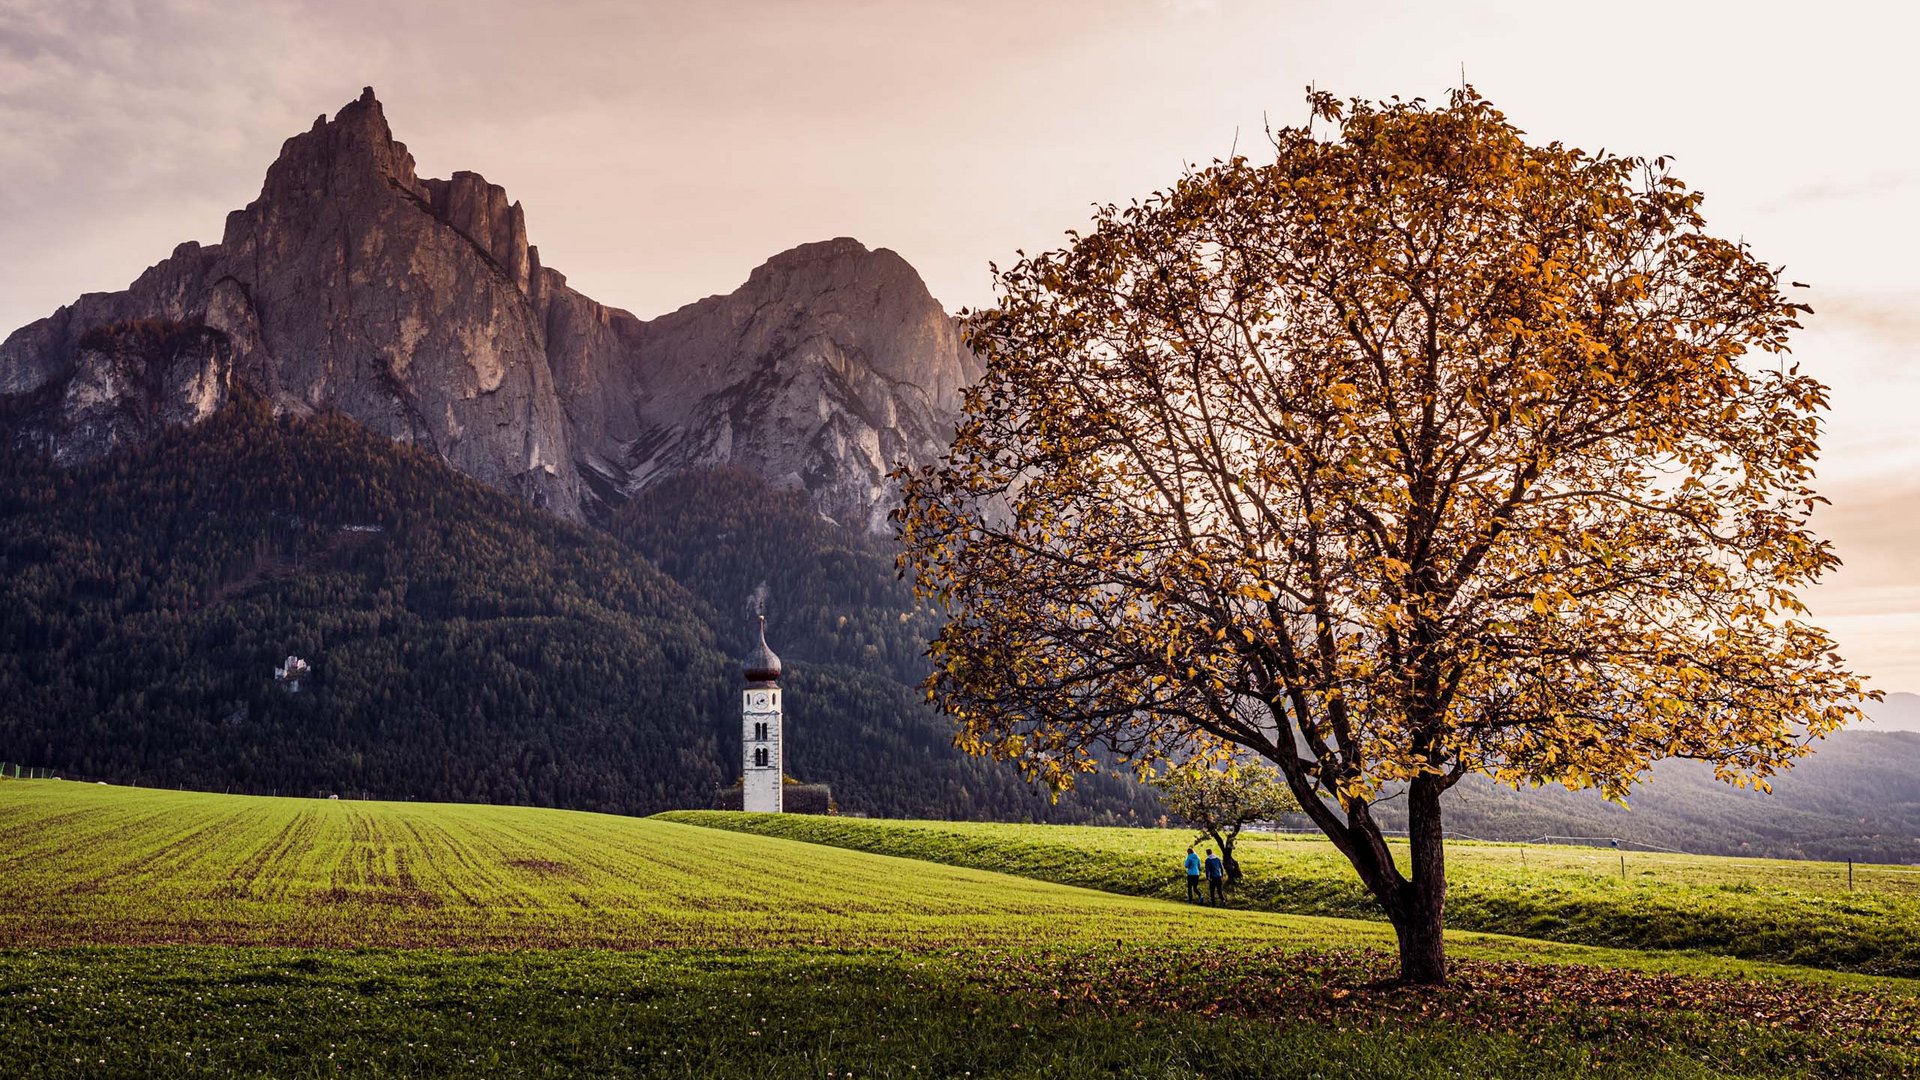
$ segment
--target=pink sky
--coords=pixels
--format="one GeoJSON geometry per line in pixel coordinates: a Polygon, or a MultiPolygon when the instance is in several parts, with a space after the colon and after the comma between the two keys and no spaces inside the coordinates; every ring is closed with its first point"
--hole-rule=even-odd
{"type": "Polygon", "coordinates": [[[1886,689],[1920,689],[1920,445],[1914,438],[1920,371],[1905,352],[1920,336],[1920,215],[1920,148],[1909,135],[1910,36],[1875,3],[1748,4],[1730,21],[1725,4],[1674,2],[1605,5],[1264,3],[1197,0],[648,3],[366,2],[221,3],[210,0],[0,0],[0,307],[0,334],[88,291],[120,288],[182,240],[217,241],[225,212],[252,199],[280,141],[374,85],[425,176],[475,169],[522,201],[544,260],[593,297],[649,316],[736,286],[769,253],[842,234],[903,253],[951,309],[989,299],[988,263],[1058,243],[1096,201],[1126,201],[1175,180],[1184,164],[1257,145],[1264,118],[1295,123],[1309,81],[1343,95],[1437,97],[1465,75],[1533,135],[1597,149],[1676,156],[1679,176],[1708,193],[1709,221],[1811,284],[1818,314],[1796,347],[1802,365],[1835,388],[1821,483],[1834,504],[1821,521],[1849,565],[1809,599],[1848,657],[1886,689]]]}

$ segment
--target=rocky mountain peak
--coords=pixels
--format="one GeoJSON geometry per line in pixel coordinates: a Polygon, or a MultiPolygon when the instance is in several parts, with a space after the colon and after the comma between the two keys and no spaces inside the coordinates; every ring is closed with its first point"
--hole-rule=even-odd
{"type": "Polygon", "coordinates": [[[902,459],[925,461],[946,443],[964,386],[980,374],[954,323],[899,254],[845,237],[795,247],[754,268],[741,288],[647,322],[581,295],[530,246],[523,206],[474,171],[421,179],[406,146],[394,139],[381,103],[369,86],[358,98],[284,143],[255,201],[229,215],[221,245],[183,244],[121,293],[92,293],[0,342],[0,403],[67,401],[65,417],[14,426],[13,441],[49,448],[64,462],[104,453],[146,429],[123,421],[118,399],[134,361],[112,351],[82,355],[81,340],[101,326],[152,319],[204,328],[221,351],[175,361],[170,382],[146,386],[141,415],[162,402],[169,422],[194,422],[233,380],[245,381],[282,411],[341,410],[383,436],[427,447],[461,471],[567,516],[623,498],[682,468],[728,463],[809,492],[823,515],[879,529],[893,495],[886,474],[902,459]]]}
{"type": "Polygon", "coordinates": [[[838,237],[829,240],[804,243],[772,256],[750,273],[747,285],[775,291],[797,285],[804,288],[856,278],[881,276],[908,277],[917,282],[918,276],[907,262],[888,248],[869,249],[856,238],[838,237]]]}
{"type": "Polygon", "coordinates": [[[928,291],[922,278],[904,258],[888,248],[869,249],[855,238],[840,238],[801,245],[776,255],[755,269],[736,295],[756,305],[784,305],[789,314],[799,312],[818,329],[858,352],[883,378],[925,389],[938,411],[957,412],[960,390],[980,376],[976,357],[961,345],[957,323],[928,291]]]}
{"type": "MultiPolygon", "coordinates": [[[[301,214],[314,201],[382,197],[389,189],[424,198],[415,175],[415,164],[405,145],[394,141],[381,104],[368,86],[360,97],[341,108],[330,122],[323,113],[309,130],[285,140],[277,159],[269,166],[260,198],[246,210],[268,208],[301,214]]],[[[235,219],[248,211],[237,211],[229,217],[229,231],[236,227],[235,219]]]]}
{"type": "Polygon", "coordinates": [[[918,274],[898,254],[844,237],[783,251],[752,271],[739,290],[692,304],[633,329],[629,376],[648,438],[609,444],[605,451],[636,488],[684,467],[724,464],[742,467],[782,485],[806,489],[824,514],[844,523],[882,530],[894,496],[888,473],[904,459],[923,463],[945,447],[959,406],[960,389],[979,375],[978,361],[962,343],[956,323],[929,294],[918,274]]]}

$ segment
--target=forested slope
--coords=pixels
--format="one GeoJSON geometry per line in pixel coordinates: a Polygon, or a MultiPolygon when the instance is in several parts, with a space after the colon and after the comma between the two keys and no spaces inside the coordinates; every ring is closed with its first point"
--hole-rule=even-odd
{"type": "MultiPolygon", "coordinates": [[[[343,416],[279,417],[244,393],[208,421],[64,471],[17,455],[0,464],[0,757],[121,782],[245,791],[503,802],[628,812],[709,805],[713,788],[737,775],[739,608],[725,617],[605,531],[567,523],[462,477],[427,454],[373,435],[343,416]],[[291,653],[314,666],[298,694],[276,685],[273,667],[291,653]]],[[[884,664],[862,664],[866,649],[838,650],[810,631],[782,643],[791,660],[792,774],[832,783],[844,809],[939,816],[1109,818],[1130,808],[1130,792],[1117,786],[1053,807],[1002,766],[960,756],[943,725],[884,664]]],[[[903,635],[886,646],[897,659],[910,649],[903,635]]]]}
{"type": "Polygon", "coordinates": [[[925,644],[939,629],[931,613],[919,607],[896,571],[891,540],[824,520],[803,490],[777,488],[748,472],[726,468],[689,471],[651,486],[613,515],[608,528],[693,593],[729,655],[744,655],[753,640],[754,613],[764,606],[770,643],[788,662],[787,728],[790,772],[833,784],[837,794],[871,784],[876,770],[910,770],[889,791],[865,800],[860,809],[883,816],[912,816],[920,806],[939,817],[1147,823],[1160,814],[1157,798],[1139,784],[1107,774],[1089,774],[1055,806],[1038,790],[1015,782],[1009,765],[965,758],[957,769],[941,765],[954,757],[951,724],[928,705],[919,686],[926,673],[925,644]],[[822,724],[839,726],[832,741],[813,736],[822,724]]]}

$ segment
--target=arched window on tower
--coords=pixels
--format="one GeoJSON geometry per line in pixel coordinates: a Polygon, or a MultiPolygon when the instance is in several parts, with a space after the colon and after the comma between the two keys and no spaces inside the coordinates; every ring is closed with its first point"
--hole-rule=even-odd
{"type": "Polygon", "coordinates": [[[758,748],[755,752],[755,765],[763,768],[769,764],[769,754],[767,748],[758,748]]]}
{"type": "Polygon", "coordinates": [[[755,728],[754,738],[759,741],[764,741],[768,739],[768,723],[764,722],[756,722],[755,728]]]}

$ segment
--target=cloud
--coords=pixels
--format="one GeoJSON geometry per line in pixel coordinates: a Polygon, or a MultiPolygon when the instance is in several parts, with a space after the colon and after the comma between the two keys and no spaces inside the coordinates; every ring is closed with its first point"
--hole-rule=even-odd
{"type": "Polygon", "coordinates": [[[1800,186],[1762,204],[1759,208],[1766,212],[1799,211],[1818,203],[1868,201],[1920,187],[1920,170],[1902,170],[1883,173],[1860,179],[1822,181],[1800,186]]]}
{"type": "Polygon", "coordinates": [[[1884,688],[1920,690],[1920,545],[1914,541],[1920,530],[1920,478],[1909,472],[1887,473],[1872,477],[1858,477],[1842,483],[1818,485],[1831,503],[1816,510],[1813,523],[1816,534],[1831,542],[1844,565],[1803,596],[1814,616],[1813,621],[1834,635],[1844,656],[1884,688]]]}
{"type": "Polygon", "coordinates": [[[1845,292],[1823,297],[1815,292],[1812,304],[1816,313],[1808,321],[1810,327],[1819,330],[1831,330],[1854,335],[1881,349],[1899,352],[1903,361],[1920,342],[1920,296],[1845,292]]]}

